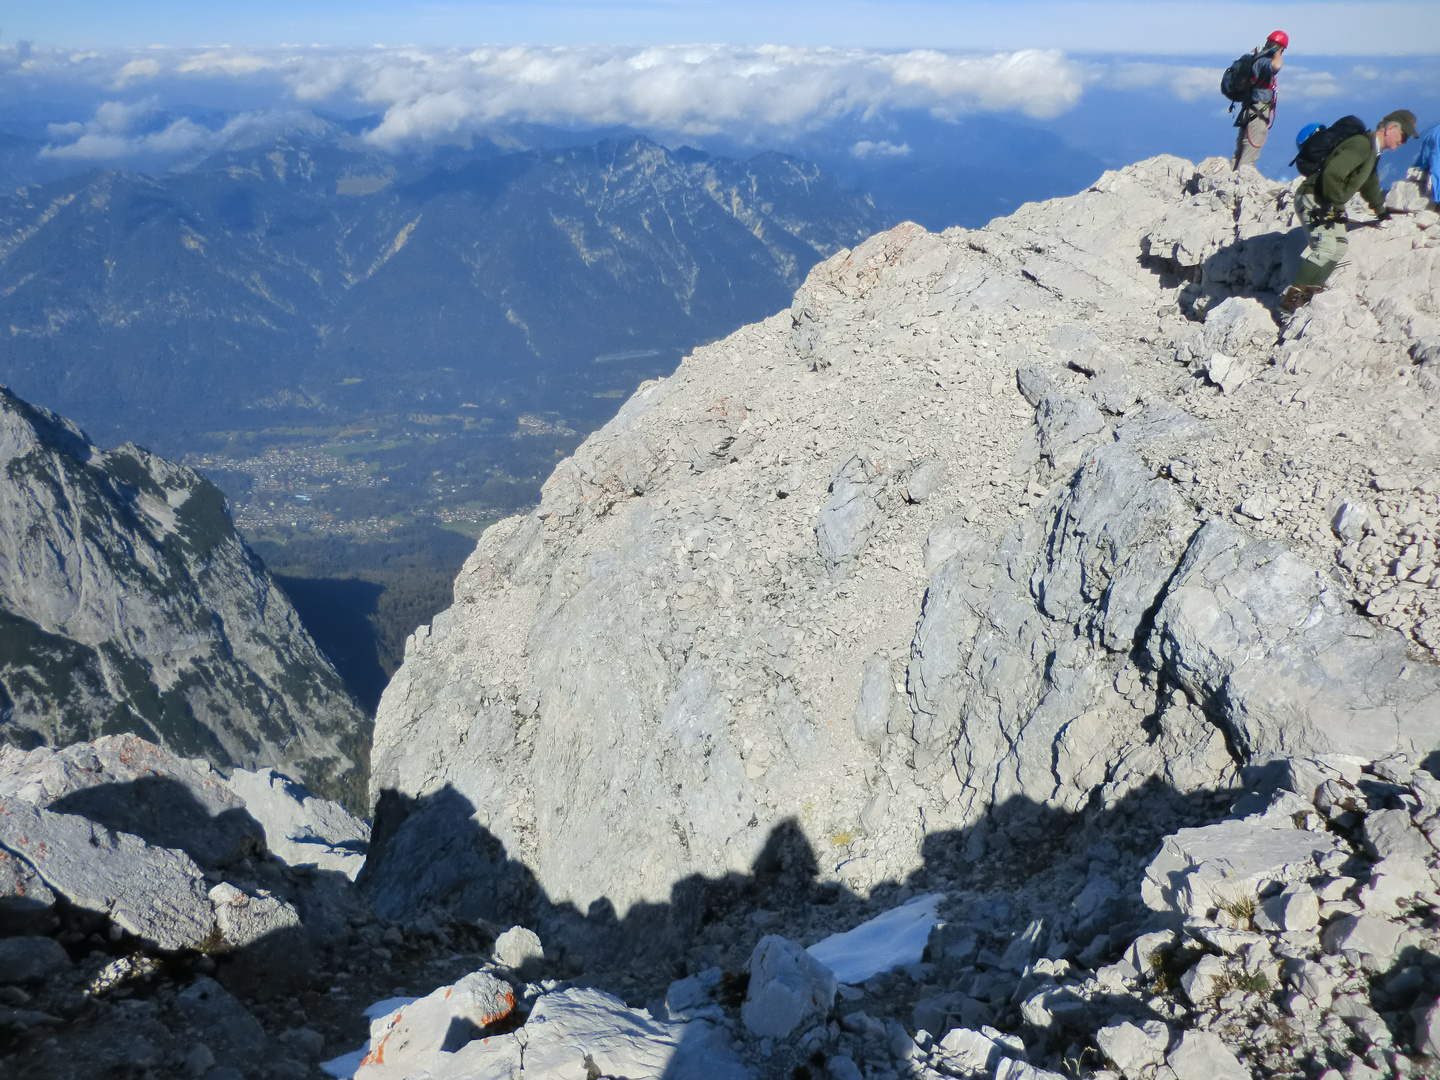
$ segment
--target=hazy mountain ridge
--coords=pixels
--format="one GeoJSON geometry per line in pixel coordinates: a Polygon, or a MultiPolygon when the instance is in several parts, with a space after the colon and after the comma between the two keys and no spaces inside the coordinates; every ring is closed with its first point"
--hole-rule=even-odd
{"type": "Polygon", "coordinates": [[[565,393],[543,384],[611,352],[683,349],[774,310],[817,260],[875,230],[882,218],[864,198],[841,191],[814,168],[773,153],[742,163],[663,148],[640,138],[577,149],[416,161],[377,154],[340,132],[216,156],[189,173],[156,177],[110,170],[23,189],[0,200],[0,316],[12,327],[5,376],[21,392],[93,426],[100,420],[133,433],[252,424],[353,415],[372,409],[442,411],[520,393],[547,400],[565,393]]]}

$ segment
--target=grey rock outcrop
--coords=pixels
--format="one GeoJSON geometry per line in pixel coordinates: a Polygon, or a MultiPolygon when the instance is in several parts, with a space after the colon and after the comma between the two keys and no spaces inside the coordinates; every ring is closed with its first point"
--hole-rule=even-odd
{"type": "Polygon", "coordinates": [[[339,803],[314,797],[301,784],[268,768],[255,771],[234,768],[224,783],[241,800],[246,811],[263,829],[265,843],[270,853],[292,866],[313,865],[323,870],[338,870],[354,881],[364,863],[370,830],[364,822],[352,816],[339,803]]]}
{"type": "Polygon", "coordinates": [[[548,480],[537,512],[492,526],[456,581],[454,606],[414,635],[377,716],[371,794],[462,802],[486,866],[501,856],[526,866],[541,895],[585,910],[602,897],[622,916],[636,903],[666,900],[675,881],[749,871],[780,821],[798,821],[826,877],[859,888],[915,869],[927,834],[966,829],[978,854],[992,810],[1017,799],[1064,810],[1113,805],[1150,783],[1194,793],[1238,784],[1242,770],[1281,757],[1428,753],[1440,707],[1438,543],[1440,447],[1423,374],[1432,341],[1440,216],[1422,214],[1358,235],[1332,290],[1283,326],[1271,312],[1298,250],[1291,189],[1219,163],[1159,158],[1108,174],[1079,196],[1029,206],[980,230],[932,234],[906,223],[816,267],[785,312],[690,355],[672,378],[646,385],[548,480]],[[945,478],[907,499],[905,477],[923,466],[945,478]],[[1342,503],[1367,507],[1332,531],[1342,503]],[[884,706],[885,675],[906,690],[884,706]]]}
{"type": "Polygon", "coordinates": [[[16,798],[0,798],[0,842],[10,853],[21,855],[50,888],[81,908],[106,916],[124,930],[163,950],[198,948],[209,939],[216,925],[201,870],[182,851],[151,847],[131,834],[113,832],[77,815],[53,813],[16,798]]]}
{"type": "Polygon", "coordinates": [[[129,444],[108,452],[96,448],[75,425],[0,388],[0,635],[0,738],[22,746],[61,746],[124,730],[217,765],[272,766],[300,773],[317,791],[359,794],[353,755],[365,733],[363,717],[300,624],[294,610],[236,534],[219,490],[201,475],[129,444]]]}
{"type": "Polygon", "coordinates": [[[135,735],[106,735],[92,742],[74,744],[59,750],[43,746],[27,752],[11,746],[0,746],[0,797],[12,796],[54,812],[79,815],[109,830],[138,836],[155,846],[182,850],[204,870],[228,865],[265,850],[265,834],[221,774],[204,761],[189,761],[135,735]]]}

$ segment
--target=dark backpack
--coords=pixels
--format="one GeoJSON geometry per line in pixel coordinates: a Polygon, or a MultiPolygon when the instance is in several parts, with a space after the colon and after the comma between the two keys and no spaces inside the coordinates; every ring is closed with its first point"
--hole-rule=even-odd
{"type": "Polygon", "coordinates": [[[1314,176],[1322,169],[1327,159],[1340,144],[1350,137],[1365,133],[1367,129],[1363,121],[1353,115],[1344,117],[1328,127],[1322,127],[1310,135],[1300,146],[1297,154],[1290,164],[1306,177],[1314,176]]]}
{"type": "Polygon", "coordinates": [[[1254,66],[1258,58],[1258,51],[1252,51],[1236,59],[1222,74],[1220,89],[1223,96],[1234,103],[1246,104],[1250,101],[1255,85],[1254,66]]]}

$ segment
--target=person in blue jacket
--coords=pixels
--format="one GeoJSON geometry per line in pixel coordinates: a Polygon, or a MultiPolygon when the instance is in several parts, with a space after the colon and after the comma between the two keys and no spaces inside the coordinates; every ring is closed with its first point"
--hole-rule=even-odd
{"type": "Polygon", "coordinates": [[[1440,124],[1428,130],[1420,139],[1420,148],[1415,168],[1421,171],[1424,175],[1420,182],[1422,190],[1432,202],[1440,202],[1440,124]]]}

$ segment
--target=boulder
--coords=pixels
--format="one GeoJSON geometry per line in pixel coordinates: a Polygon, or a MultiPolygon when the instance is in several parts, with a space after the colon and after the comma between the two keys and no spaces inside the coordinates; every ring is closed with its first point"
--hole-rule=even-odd
{"type": "Polygon", "coordinates": [[[293,866],[313,865],[323,870],[335,870],[354,880],[363,866],[370,835],[370,827],[347,812],[339,803],[315,797],[301,784],[268,768],[255,771],[234,769],[225,783],[242,800],[245,810],[262,826],[265,843],[272,855],[293,866]]]}
{"type": "Polygon", "coordinates": [[[795,943],[777,935],[766,935],[757,943],[750,960],[750,981],[741,1014],[747,1030],[759,1037],[785,1037],[810,1018],[827,1014],[833,1003],[838,989],[837,977],[829,968],[795,943]]]}
{"type": "Polygon", "coordinates": [[[531,930],[522,926],[513,926],[499,935],[493,944],[493,954],[497,963],[516,971],[533,961],[543,961],[546,957],[540,938],[531,930]]]}
{"type": "MultiPolygon", "coordinates": [[[[656,1022],[642,1011],[627,1009],[619,999],[597,990],[575,988],[541,996],[524,1027],[526,1073],[546,1077],[585,1077],[592,1067],[595,1075],[649,1080],[743,1080],[749,1075],[731,1046],[732,1038],[724,1029],[699,1019],[682,1025],[656,1022]]],[[[489,1071],[462,1075],[498,1075],[489,1071]]]]}
{"type": "Polygon", "coordinates": [[[1321,937],[1326,952],[1333,954],[1356,952],[1366,970],[1383,970],[1389,967],[1397,952],[1403,925],[1380,916],[1364,913],[1343,916],[1327,926],[1321,937]]]}
{"type": "Polygon", "coordinates": [[[1195,1006],[1202,1007],[1218,994],[1226,977],[1226,964],[1220,957],[1206,953],[1195,964],[1182,974],[1180,980],[1181,988],[1188,999],[1195,1006]]]}
{"type": "Polygon", "coordinates": [[[1139,1024],[1127,1021],[1100,1029],[1096,1034],[1096,1042],[1102,1054],[1129,1080],[1137,1080],[1149,1070],[1164,1063],[1171,1038],[1170,1029],[1160,1020],[1149,1020],[1139,1024]]]}
{"type": "Polygon", "coordinates": [[[723,972],[719,967],[711,967],[694,975],[672,982],[667,989],[664,1005],[669,1019],[687,1020],[701,1018],[721,1020],[725,1017],[723,1011],[714,1001],[714,995],[722,984],[723,972]]]}
{"type": "Polygon", "coordinates": [[[938,1051],[946,1060],[963,1074],[973,1074],[988,1073],[997,1066],[1002,1057],[1001,1047],[981,1032],[961,1027],[950,1030],[938,1041],[938,1051]]]}
{"type": "Polygon", "coordinates": [[[0,939],[0,984],[28,984],[40,982],[71,967],[72,963],[66,950],[54,939],[38,936],[21,936],[0,939]]]}
{"type": "Polygon", "coordinates": [[[1319,899],[1313,889],[1304,884],[1288,886],[1279,894],[1263,899],[1257,904],[1254,917],[1254,925],[1259,929],[1279,932],[1315,930],[1319,922],[1319,899]]]}
{"type": "Polygon", "coordinates": [[[1216,517],[1197,531],[1173,576],[1157,615],[1151,646],[1189,695],[1223,716],[1241,750],[1250,758],[1336,753],[1355,754],[1371,759],[1427,746],[1429,718],[1440,712],[1440,668],[1427,666],[1405,681],[1398,677],[1407,662],[1404,638],[1369,628],[1344,597],[1321,574],[1276,541],[1251,539],[1216,517]]]}
{"type": "Polygon", "coordinates": [[[176,996],[174,1009],[177,1016],[190,1027],[196,1038],[204,1044],[222,1066],[250,1070],[263,1055],[268,1041],[262,1025],[234,996],[212,978],[202,976],[176,996]]]}
{"type": "Polygon", "coordinates": [[[881,520],[879,501],[894,474],[900,456],[865,446],[848,453],[835,468],[830,485],[830,497],[821,509],[816,521],[815,532],[820,556],[834,577],[844,576],[869,542],[881,520]]]}
{"type": "Polygon", "coordinates": [[[306,985],[314,963],[313,950],[298,913],[291,904],[260,887],[252,887],[248,892],[226,881],[209,890],[208,897],[213,907],[222,949],[232,954],[232,960],[223,968],[221,981],[230,989],[250,997],[269,997],[293,994],[306,985]]]}
{"type": "Polygon", "coordinates": [[[1414,1048],[1417,1052],[1429,1055],[1433,1058],[1440,1057],[1440,1001],[1423,1000],[1412,1009],[1412,1017],[1415,1029],[1414,1048]]]}
{"type": "Polygon", "coordinates": [[[1149,908],[1178,920],[1202,916],[1224,904],[1256,899],[1262,883],[1300,881],[1318,873],[1318,860],[1337,850],[1332,835],[1296,829],[1275,829],[1232,820],[1198,828],[1184,829],[1166,838],[1159,853],[1146,869],[1140,895],[1149,908]]]}
{"type": "Polygon", "coordinates": [[[112,831],[131,834],[156,847],[181,849],[203,868],[222,867],[265,850],[265,832],[246,811],[245,802],[231,791],[222,775],[204,761],[191,761],[132,734],[105,735],[89,743],[77,743],[58,750],[41,746],[27,753],[10,749],[0,760],[0,796],[14,796],[58,813],[79,815],[112,831]]]}
{"type": "Polygon", "coordinates": [[[21,854],[48,886],[76,906],[108,916],[118,927],[162,949],[198,948],[210,939],[215,923],[201,869],[182,851],[153,847],[131,834],[110,831],[81,816],[54,813],[13,797],[0,799],[0,845],[14,854],[21,854]]]}
{"type": "Polygon", "coordinates": [[[1367,814],[1363,828],[1365,844],[1375,859],[1424,862],[1435,854],[1435,850],[1406,810],[1377,810],[1367,814]]]}
{"type": "Polygon", "coordinates": [[[1225,299],[1206,312],[1202,335],[1205,348],[1237,355],[1245,353],[1265,353],[1276,342],[1279,332],[1274,318],[1269,310],[1258,300],[1248,297],[1233,296],[1225,299]]]}
{"type": "Polygon", "coordinates": [[[23,933],[47,928],[56,902],[55,895],[24,859],[0,848],[0,934],[23,933]]]}
{"type": "Polygon", "coordinates": [[[375,1019],[371,1025],[369,1049],[355,1073],[355,1080],[399,1080],[433,1068],[441,1059],[441,1053],[452,1053],[484,1034],[485,1029],[509,1016],[515,1007],[514,991],[508,984],[485,972],[475,972],[452,984],[375,1019]]]}
{"type": "Polygon", "coordinates": [[[862,672],[860,692],[855,708],[853,720],[856,737],[866,743],[879,743],[886,735],[895,693],[888,660],[879,654],[867,659],[862,672]]]}
{"type": "Polygon", "coordinates": [[[1183,1034],[1178,1045],[1168,1056],[1167,1062],[1178,1080],[1251,1080],[1251,1073],[1217,1035],[1208,1031],[1190,1030],[1183,1034]]]}

